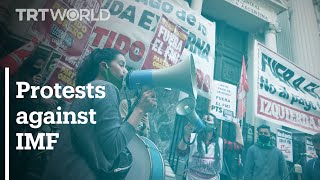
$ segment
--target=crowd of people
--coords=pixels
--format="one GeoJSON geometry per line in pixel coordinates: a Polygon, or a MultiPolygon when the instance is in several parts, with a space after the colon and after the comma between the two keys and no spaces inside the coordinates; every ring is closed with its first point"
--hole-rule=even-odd
{"type": "MultiPolygon", "coordinates": [[[[10,89],[12,90],[10,101],[11,106],[10,110],[10,151],[10,167],[13,179],[75,180],[82,179],[88,180],[125,179],[132,162],[132,155],[127,147],[129,143],[136,134],[150,138],[150,128],[148,114],[157,107],[157,99],[154,91],[150,89],[135,92],[135,96],[121,101],[119,91],[122,87],[123,79],[127,73],[125,57],[117,50],[109,48],[95,49],[83,62],[78,69],[76,75],[76,86],[82,86],[90,83],[94,86],[105,86],[106,97],[98,99],[83,98],[75,99],[68,109],[75,112],[86,111],[93,108],[96,112],[96,124],[76,125],[66,125],[57,127],[45,125],[37,130],[31,129],[27,126],[17,125],[14,120],[17,112],[21,110],[28,112],[37,111],[50,111],[55,109],[58,105],[63,106],[63,101],[52,98],[48,99],[40,98],[35,99],[29,98],[15,99],[15,81],[25,81],[35,85],[42,85],[49,69],[47,56],[36,51],[20,66],[18,72],[11,77],[10,89]],[[52,152],[40,151],[16,151],[15,132],[31,132],[35,134],[41,132],[54,132],[60,132],[60,137],[57,144],[52,152]]],[[[239,122],[232,122],[236,129],[236,137],[234,143],[218,136],[218,119],[211,113],[204,111],[201,117],[207,128],[197,133],[192,124],[188,123],[184,128],[182,139],[177,146],[179,155],[188,157],[184,178],[188,180],[200,180],[205,179],[218,180],[223,167],[224,151],[234,151],[240,154],[244,151],[244,143],[239,122]]],[[[244,180],[280,180],[289,179],[289,173],[286,161],[281,151],[270,142],[271,132],[269,125],[262,125],[257,128],[258,137],[257,142],[248,149],[244,166],[244,180]]],[[[320,180],[320,159],[314,158],[308,162],[302,176],[306,180],[320,180]]],[[[320,133],[313,136],[313,144],[318,156],[320,157],[320,133]]]]}

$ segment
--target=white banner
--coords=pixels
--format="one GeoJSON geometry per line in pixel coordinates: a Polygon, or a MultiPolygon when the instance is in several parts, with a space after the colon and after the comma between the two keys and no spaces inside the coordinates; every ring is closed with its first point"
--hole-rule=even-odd
{"type": "Polygon", "coordinates": [[[215,44],[215,23],[204,18],[191,9],[186,2],[182,1],[165,0],[161,1],[117,0],[104,0],[102,8],[110,10],[111,17],[108,21],[102,22],[97,22],[89,41],[89,48],[104,47],[110,47],[118,49],[124,54],[128,61],[128,65],[136,69],[140,69],[145,59],[159,20],[163,14],[186,31],[188,35],[188,39],[181,57],[182,59],[192,53],[194,56],[197,74],[198,90],[198,94],[205,97],[209,97],[209,92],[213,79],[215,44]]]}
{"type": "Polygon", "coordinates": [[[215,115],[218,119],[225,120],[231,120],[227,118],[231,116],[234,117],[236,116],[236,105],[237,87],[234,85],[214,80],[213,83],[211,98],[210,112],[215,115]]]}
{"type": "Polygon", "coordinates": [[[292,133],[284,130],[282,129],[278,129],[277,132],[277,148],[281,150],[287,162],[288,161],[293,162],[293,155],[292,138],[292,133]]]}
{"type": "Polygon", "coordinates": [[[306,157],[307,161],[308,161],[313,158],[316,158],[317,156],[316,152],[310,137],[306,137],[306,143],[305,141],[306,145],[306,155],[307,155],[306,157]]]}
{"type": "Polygon", "coordinates": [[[254,67],[257,71],[258,77],[256,85],[257,92],[256,99],[257,107],[256,111],[256,116],[262,119],[288,127],[307,133],[313,134],[319,132],[320,132],[320,80],[316,78],[300,68],[296,65],[258,43],[256,50],[256,61],[258,67],[254,67]]]}

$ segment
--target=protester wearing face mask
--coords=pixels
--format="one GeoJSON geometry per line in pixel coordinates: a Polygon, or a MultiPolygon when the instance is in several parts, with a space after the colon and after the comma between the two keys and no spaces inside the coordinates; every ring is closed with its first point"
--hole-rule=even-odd
{"type": "Polygon", "coordinates": [[[248,149],[246,158],[244,180],[281,180],[288,175],[288,171],[286,162],[282,152],[271,144],[270,139],[271,136],[270,127],[266,125],[262,125],[257,128],[259,137],[257,143],[253,145],[248,149]]]}
{"type": "Polygon", "coordinates": [[[307,162],[305,169],[303,172],[303,180],[319,180],[320,178],[320,133],[316,133],[318,134],[313,135],[312,140],[313,145],[316,151],[316,153],[318,157],[312,159],[307,162]]]}
{"type": "Polygon", "coordinates": [[[222,169],[223,157],[223,150],[230,150],[241,151],[243,144],[243,140],[241,130],[239,123],[233,122],[236,127],[236,142],[231,142],[223,139],[218,136],[217,131],[217,119],[213,114],[208,114],[203,116],[203,120],[206,126],[205,130],[197,133],[191,133],[195,130],[191,123],[187,124],[184,129],[184,135],[181,141],[178,146],[178,153],[180,156],[189,155],[188,160],[188,164],[185,172],[185,176],[186,180],[220,180],[220,173],[222,169]]]}

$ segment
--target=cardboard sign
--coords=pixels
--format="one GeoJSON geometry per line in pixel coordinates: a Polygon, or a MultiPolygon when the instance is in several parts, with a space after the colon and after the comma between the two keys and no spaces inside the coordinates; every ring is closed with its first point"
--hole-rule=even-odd
{"type": "Polygon", "coordinates": [[[281,150],[284,156],[287,161],[293,162],[293,155],[292,138],[292,133],[284,130],[282,129],[278,129],[277,132],[277,148],[281,150]]]}
{"type": "Polygon", "coordinates": [[[310,137],[306,137],[305,139],[306,149],[306,156],[307,154],[306,158],[308,162],[309,160],[317,157],[317,155],[314,147],[310,137]]]}
{"type": "Polygon", "coordinates": [[[230,117],[228,116],[234,117],[236,113],[236,105],[237,87],[234,85],[214,80],[213,83],[213,88],[211,98],[211,102],[210,109],[211,113],[215,115],[218,119],[230,121],[230,117]]]}

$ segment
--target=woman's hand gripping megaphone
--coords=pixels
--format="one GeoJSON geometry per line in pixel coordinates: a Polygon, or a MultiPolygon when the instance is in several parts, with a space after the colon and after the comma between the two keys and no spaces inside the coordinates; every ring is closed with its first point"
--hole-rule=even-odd
{"type": "Polygon", "coordinates": [[[156,93],[152,90],[148,90],[142,93],[141,98],[137,106],[135,107],[138,108],[143,112],[146,113],[151,111],[156,108],[157,104],[157,100],[155,94],[156,93]]]}
{"type": "Polygon", "coordinates": [[[186,126],[184,128],[184,135],[185,139],[189,138],[192,132],[194,132],[195,129],[194,126],[191,122],[188,122],[186,126]]]}

